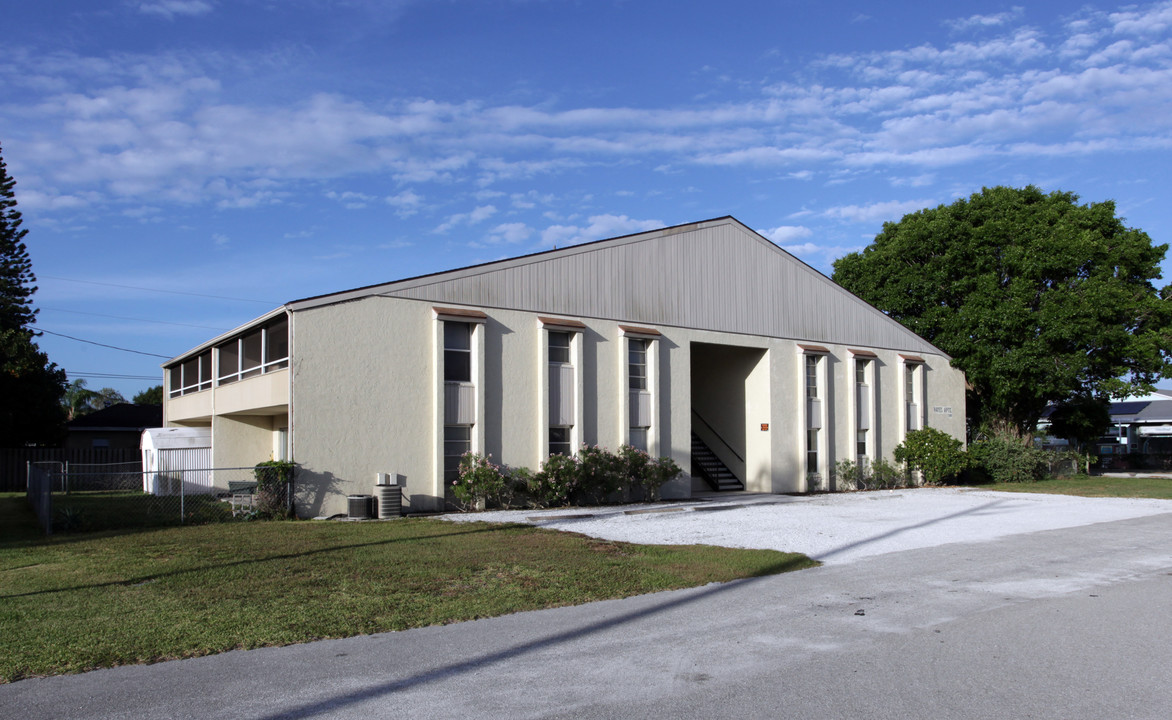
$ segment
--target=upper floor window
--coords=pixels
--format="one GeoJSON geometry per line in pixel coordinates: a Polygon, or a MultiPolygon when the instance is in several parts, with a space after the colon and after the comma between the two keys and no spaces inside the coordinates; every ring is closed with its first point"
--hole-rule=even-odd
{"type": "Polygon", "coordinates": [[[818,398],[818,356],[807,354],[805,357],[805,373],[806,395],[807,399],[814,399],[818,398]]]}
{"type": "Polygon", "coordinates": [[[178,365],[169,368],[169,397],[176,397],[186,394],[208,389],[212,387],[212,362],[211,351],[208,350],[178,365]]]}
{"type": "Polygon", "coordinates": [[[444,321],[444,380],[452,382],[471,382],[471,372],[472,368],[471,357],[472,324],[468,323],[444,321]]]}
{"type": "Polygon", "coordinates": [[[647,390],[647,347],[648,341],[644,339],[631,338],[628,342],[629,388],[633,390],[647,390]]]}
{"type": "Polygon", "coordinates": [[[549,343],[549,363],[571,364],[571,334],[568,332],[554,331],[548,331],[549,343]]]}
{"type": "Polygon", "coordinates": [[[261,374],[288,367],[288,321],[286,317],[282,318],[227,342],[217,347],[219,366],[218,385],[224,385],[261,374]]]}
{"type": "Polygon", "coordinates": [[[904,382],[904,388],[905,402],[911,404],[915,404],[915,366],[911,364],[905,365],[904,382]]]}

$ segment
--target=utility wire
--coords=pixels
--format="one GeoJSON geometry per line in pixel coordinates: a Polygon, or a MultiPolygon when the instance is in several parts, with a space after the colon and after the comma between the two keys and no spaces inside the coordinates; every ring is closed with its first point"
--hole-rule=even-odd
{"type": "Polygon", "coordinates": [[[283,303],[273,301],[213,295],[173,290],[167,290],[95,281],[74,279],[56,276],[38,274],[38,278],[50,279],[78,283],[144,291],[226,300],[263,304],[271,306],[280,305],[283,303]]]}
{"type": "Polygon", "coordinates": [[[221,328],[192,324],[130,317],[80,311],[49,307],[44,306],[40,306],[39,309],[48,311],[69,313],[108,318],[141,322],[172,325],[212,330],[220,332],[227,332],[228,328],[221,328]]]}
{"type": "Polygon", "coordinates": [[[48,334],[102,347],[143,355],[157,357],[166,359],[170,359],[172,356],[153,353],[129,349],[105,344],[79,338],[39,328],[35,328],[36,332],[48,334]]]}
{"type": "Polygon", "coordinates": [[[139,375],[120,374],[97,372],[76,372],[66,370],[67,375],[71,377],[81,377],[111,379],[146,380],[157,380],[161,381],[162,375],[151,376],[139,375]]]}

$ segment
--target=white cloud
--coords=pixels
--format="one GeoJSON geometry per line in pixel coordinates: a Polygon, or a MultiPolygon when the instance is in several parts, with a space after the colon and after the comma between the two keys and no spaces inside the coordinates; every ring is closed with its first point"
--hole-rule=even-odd
{"type": "Polygon", "coordinates": [[[474,208],[471,212],[465,213],[460,213],[449,216],[443,223],[435,228],[434,232],[442,234],[447,232],[456,227],[462,225],[473,225],[481,222],[496,214],[497,208],[491,204],[474,208]]]}
{"type": "Polygon", "coordinates": [[[396,214],[400,217],[408,217],[414,215],[420,210],[423,200],[422,196],[409,189],[395,195],[386,197],[385,202],[396,209],[396,214]]]}
{"type": "Polygon", "coordinates": [[[139,11],[145,14],[158,15],[170,20],[178,15],[193,16],[205,14],[213,10],[213,5],[203,0],[156,0],[152,2],[141,2],[138,6],[139,11]]]}
{"type": "Polygon", "coordinates": [[[819,213],[821,217],[853,223],[874,223],[888,221],[898,221],[902,216],[934,205],[932,200],[910,200],[908,201],[894,201],[878,202],[866,205],[849,205],[833,207],[819,213]]]}
{"type": "Polygon", "coordinates": [[[378,199],[367,194],[351,191],[345,191],[341,193],[333,191],[329,191],[325,194],[328,198],[340,201],[346,209],[359,209],[366,208],[370,202],[378,199]]]}
{"type": "Polygon", "coordinates": [[[824,250],[819,246],[813,243],[804,243],[795,245],[782,245],[781,247],[788,252],[796,256],[803,257],[808,257],[820,253],[824,250]]]}
{"type": "Polygon", "coordinates": [[[1024,8],[1016,6],[1009,11],[1000,13],[984,15],[973,15],[963,19],[946,21],[947,25],[954,30],[961,31],[1001,26],[1019,18],[1024,14],[1024,8]]]}
{"type": "Polygon", "coordinates": [[[810,228],[803,226],[790,226],[784,225],[770,229],[758,230],[758,233],[775,243],[781,245],[812,236],[813,232],[810,228]]]}
{"type": "Polygon", "coordinates": [[[584,226],[564,225],[555,225],[547,227],[541,234],[542,246],[556,246],[560,247],[607,238],[620,236],[664,227],[665,223],[658,220],[637,220],[624,215],[603,214],[588,217],[588,224],[584,226]]]}
{"type": "Polygon", "coordinates": [[[522,242],[529,239],[533,235],[534,230],[526,224],[521,222],[513,222],[498,225],[491,229],[487,238],[487,242],[494,244],[506,243],[511,244],[522,242]]]}
{"type": "Polygon", "coordinates": [[[230,237],[221,233],[214,233],[212,236],[213,243],[219,247],[227,246],[230,242],[230,237]]]}

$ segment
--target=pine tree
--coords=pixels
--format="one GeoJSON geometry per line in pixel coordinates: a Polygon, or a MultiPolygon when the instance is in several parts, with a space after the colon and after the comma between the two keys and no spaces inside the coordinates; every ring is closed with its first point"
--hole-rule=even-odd
{"type": "Polygon", "coordinates": [[[65,372],[52,363],[34,342],[35,334],[31,326],[35,321],[36,311],[31,304],[35,280],[24,239],[28,231],[21,228],[21,215],[16,209],[15,180],[9,176],[0,150],[0,399],[0,447],[14,447],[32,444],[50,444],[60,440],[64,429],[64,413],[59,404],[67,381],[65,372]]]}
{"type": "Polygon", "coordinates": [[[22,219],[20,212],[16,210],[15,179],[8,175],[0,147],[0,330],[28,330],[28,326],[34,323],[36,312],[31,306],[31,298],[36,289],[34,284],[36,280],[25,244],[23,240],[28,231],[21,228],[22,219]]]}

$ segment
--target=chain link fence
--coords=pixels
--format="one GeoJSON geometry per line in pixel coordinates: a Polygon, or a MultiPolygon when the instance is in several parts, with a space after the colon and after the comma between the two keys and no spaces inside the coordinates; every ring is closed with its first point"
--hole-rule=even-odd
{"type": "Polygon", "coordinates": [[[230,521],[265,516],[292,514],[292,478],[283,483],[267,483],[258,490],[255,467],[213,468],[143,472],[140,465],[132,463],[70,464],[59,462],[29,462],[27,496],[45,533],[121,529],[230,521]]]}

